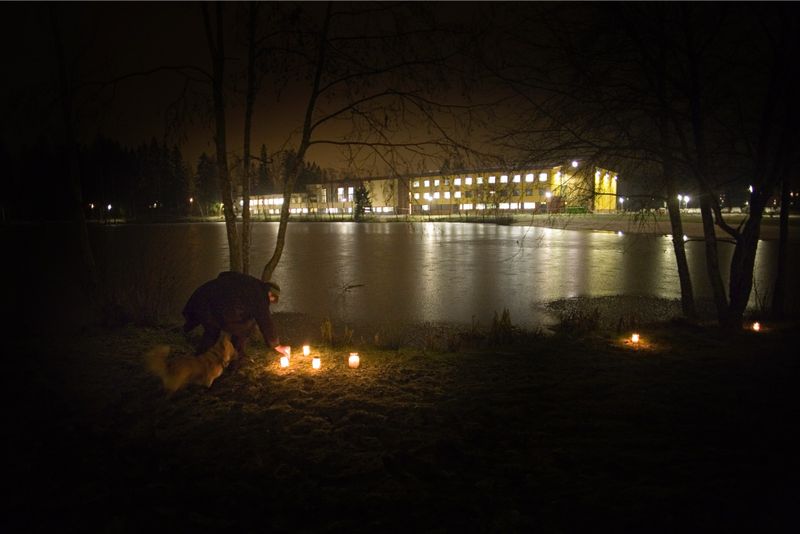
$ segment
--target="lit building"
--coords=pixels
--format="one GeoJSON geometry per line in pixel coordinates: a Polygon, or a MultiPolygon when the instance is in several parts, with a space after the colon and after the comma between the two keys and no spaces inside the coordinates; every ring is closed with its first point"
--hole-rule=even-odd
{"type": "MultiPolygon", "coordinates": [[[[609,212],[617,209],[617,174],[598,167],[584,170],[576,160],[566,165],[466,171],[443,173],[424,173],[407,177],[354,178],[324,183],[307,185],[305,193],[293,193],[290,207],[290,214],[333,215],[354,213],[356,189],[363,185],[369,194],[371,207],[368,211],[375,214],[477,215],[500,212],[564,212],[568,213],[609,212]]],[[[250,197],[251,211],[255,216],[279,216],[283,201],[282,195],[262,195],[250,197]]]]}

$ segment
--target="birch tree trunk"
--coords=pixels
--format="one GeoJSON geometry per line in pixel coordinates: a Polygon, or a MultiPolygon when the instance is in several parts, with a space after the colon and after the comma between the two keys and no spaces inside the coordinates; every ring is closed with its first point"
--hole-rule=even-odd
{"type": "Polygon", "coordinates": [[[225,66],[225,55],[223,21],[223,2],[216,2],[215,30],[212,26],[211,17],[209,13],[209,4],[203,2],[202,9],[207,39],[213,65],[212,84],[215,124],[215,138],[216,157],[218,172],[218,182],[225,220],[229,250],[230,271],[242,271],[241,246],[238,235],[233,200],[233,193],[227,157],[225,102],[224,86],[225,66]]]}

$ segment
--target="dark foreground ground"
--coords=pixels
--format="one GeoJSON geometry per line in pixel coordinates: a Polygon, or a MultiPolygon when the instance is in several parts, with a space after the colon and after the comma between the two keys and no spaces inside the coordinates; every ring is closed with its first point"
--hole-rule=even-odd
{"type": "Polygon", "coordinates": [[[304,337],[318,344],[320,326],[291,316],[277,316],[295,351],[290,371],[279,370],[276,358],[254,345],[250,365],[236,373],[226,373],[209,389],[193,387],[168,398],[140,364],[143,351],[160,342],[187,351],[186,340],[174,325],[162,328],[85,329],[78,333],[45,335],[6,346],[7,422],[3,532],[147,532],[152,531],[339,532],[798,532],[800,496],[797,431],[800,400],[797,328],[785,325],[760,333],[723,334],[711,328],[671,325],[641,329],[643,346],[635,349],[613,330],[588,337],[527,335],[515,345],[489,345],[424,327],[398,350],[384,340],[375,344],[373,332],[355,329],[352,344],[334,349],[313,348],[323,356],[323,369],[313,372],[308,359],[298,355],[304,337]],[[362,367],[353,371],[344,364],[347,353],[357,348],[362,356],[362,367]]]}

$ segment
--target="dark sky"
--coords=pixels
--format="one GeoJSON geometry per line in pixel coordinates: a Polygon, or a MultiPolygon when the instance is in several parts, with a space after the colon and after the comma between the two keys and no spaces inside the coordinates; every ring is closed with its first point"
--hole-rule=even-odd
{"type": "MultiPolygon", "coordinates": [[[[195,65],[210,71],[210,62],[200,5],[190,2],[92,2],[88,3],[59,3],[56,8],[68,64],[81,82],[103,82],[133,73],[146,71],[162,66],[195,65]]],[[[7,144],[14,145],[47,133],[53,129],[56,82],[52,26],[47,5],[43,3],[4,3],[0,5],[4,49],[16,51],[8,57],[9,83],[3,83],[3,135],[7,144]]],[[[85,138],[100,132],[132,147],[155,136],[160,141],[165,135],[165,109],[182,94],[185,78],[172,72],[163,72],[130,78],[99,92],[92,87],[82,89],[77,96],[82,133],[85,138]]],[[[275,151],[302,122],[303,91],[289,90],[278,101],[266,97],[261,99],[253,131],[254,150],[263,142],[275,151]]],[[[185,136],[181,141],[186,157],[194,163],[200,151],[214,152],[208,105],[195,98],[201,108],[190,114],[191,120],[182,122],[185,136]]],[[[229,142],[233,150],[241,151],[241,100],[232,98],[228,102],[229,142]]],[[[232,73],[243,65],[242,51],[232,45],[236,36],[232,3],[227,5],[229,51],[233,57],[227,69],[232,73]]],[[[311,155],[335,165],[330,151],[317,151],[311,155]]],[[[195,83],[194,90],[208,94],[208,88],[195,83]]],[[[180,138],[170,135],[166,140],[171,143],[180,138]]]]}

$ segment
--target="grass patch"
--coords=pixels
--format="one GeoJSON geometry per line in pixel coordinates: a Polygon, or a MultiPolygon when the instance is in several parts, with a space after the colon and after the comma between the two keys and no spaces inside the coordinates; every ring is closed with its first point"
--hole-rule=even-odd
{"type": "MultiPolygon", "coordinates": [[[[612,330],[596,330],[594,336],[533,336],[508,328],[512,320],[499,314],[496,329],[514,332],[513,342],[493,345],[480,325],[462,330],[431,324],[398,328],[392,343],[374,342],[372,325],[352,325],[351,343],[322,343],[320,320],[281,313],[274,316],[283,338],[296,347],[289,370],[279,368],[277,355],[256,341],[250,350],[252,361],[235,373],[226,372],[210,389],[192,386],[168,399],[140,364],[143,351],[162,342],[181,350],[192,347],[177,326],[86,329],[78,334],[12,341],[20,365],[9,392],[13,398],[10,471],[12,527],[139,531],[150,529],[280,531],[584,531],[608,528],[623,531],[779,531],[794,520],[797,439],[792,424],[798,414],[798,329],[773,326],[768,332],[731,335],[714,329],[671,323],[647,326],[641,333],[649,348],[634,349],[612,330]],[[322,369],[314,371],[298,347],[308,340],[323,362],[322,369]],[[479,339],[448,351],[448,333],[469,336],[470,332],[479,339]],[[347,367],[347,352],[356,349],[362,357],[358,370],[347,367]]],[[[331,331],[344,333],[343,325],[331,324],[331,331]]]]}

